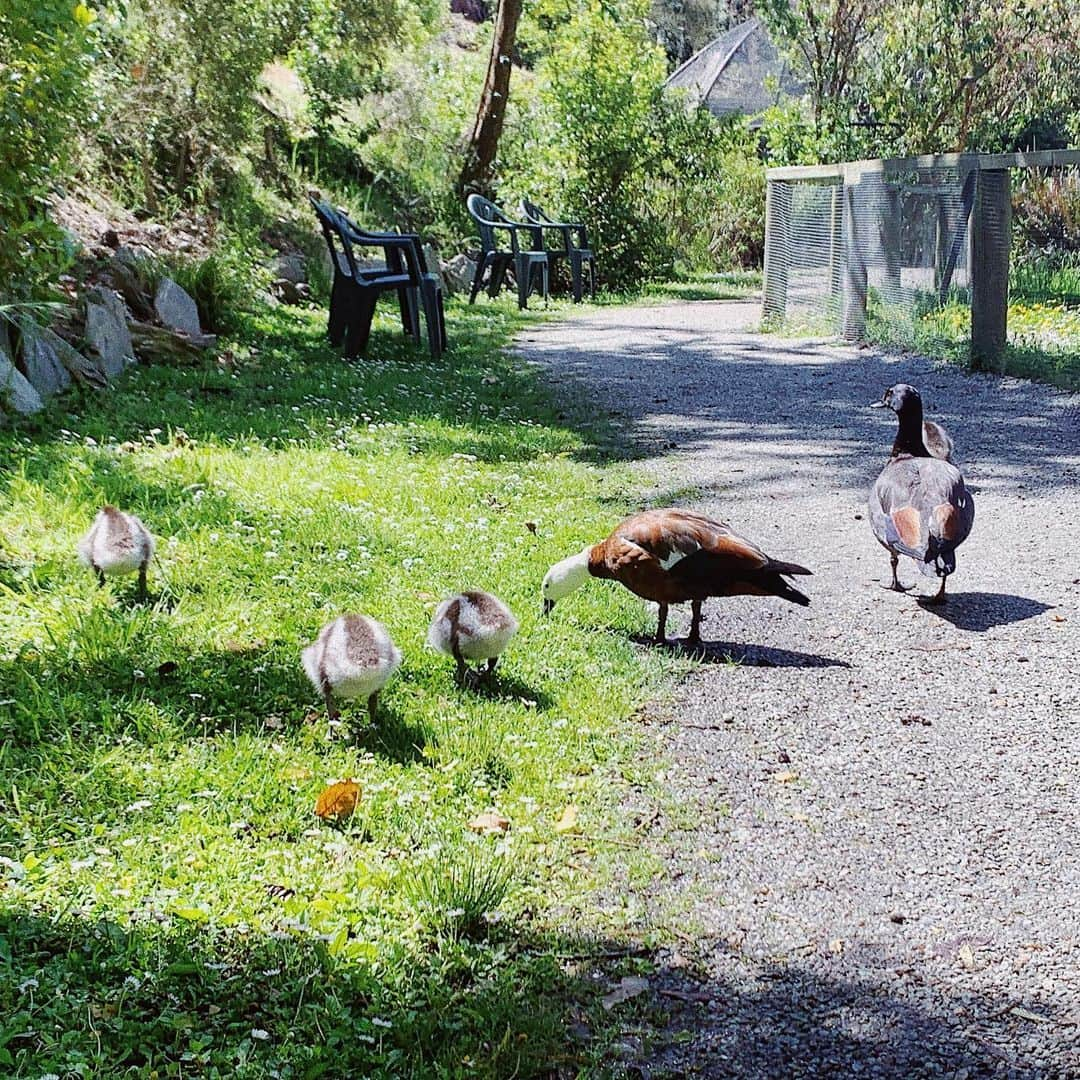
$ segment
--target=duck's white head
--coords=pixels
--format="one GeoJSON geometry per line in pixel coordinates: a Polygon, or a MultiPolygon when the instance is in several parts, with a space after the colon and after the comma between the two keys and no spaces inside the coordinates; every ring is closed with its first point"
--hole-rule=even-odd
{"type": "Polygon", "coordinates": [[[587,547],[580,552],[553,565],[546,574],[542,586],[543,610],[545,615],[549,613],[555,602],[565,597],[583,585],[589,578],[589,555],[592,547],[587,547]]]}

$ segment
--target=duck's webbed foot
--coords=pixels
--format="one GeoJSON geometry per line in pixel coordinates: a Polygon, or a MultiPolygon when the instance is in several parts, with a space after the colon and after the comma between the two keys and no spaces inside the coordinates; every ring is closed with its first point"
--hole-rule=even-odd
{"type": "Polygon", "coordinates": [[[909,590],[901,585],[898,578],[898,564],[899,560],[896,554],[890,552],[890,559],[892,574],[892,581],[889,587],[891,590],[903,593],[909,590]]]}
{"type": "Polygon", "coordinates": [[[690,630],[685,644],[690,647],[697,647],[701,645],[701,633],[700,633],[702,614],[702,601],[698,600],[691,603],[692,616],[690,630]]]}
{"type": "Polygon", "coordinates": [[[947,602],[946,589],[946,584],[947,578],[942,576],[940,586],[938,591],[934,596],[924,599],[923,603],[932,606],[938,606],[943,605],[947,602]]]}
{"type": "Polygon", "coordinates": [[[661,602],[658,606],[658,623],[656,632],[655,643],[659,645],[667,645],[666,632],[666,624],[668,613],[668,604],[661,602]]]}

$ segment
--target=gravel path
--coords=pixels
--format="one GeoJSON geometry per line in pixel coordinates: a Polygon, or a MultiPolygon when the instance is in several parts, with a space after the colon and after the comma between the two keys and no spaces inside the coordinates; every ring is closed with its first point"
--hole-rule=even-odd
{"type": "Polygon", "coordinates": [[[665,746],[668,809],[657,816],[648,839],[668,869],[637,902],[687,944],[662,954],[646,1003],[652,1038],[626,1041],[630,1073],[648,1077],[1080,1077],[1080,510],[1080,397],[1019,380],[967,375],[957,368],[808,341],[785,341],[756,334],[757,303],[696,303],[588,312],[533,332],[518,343],[523,356],[545,366],[564,393],[585,392],[619,418],[655,505],[690,504],[733,524],[775,555],[809,565],[810,609],[754,597],[710,601],[704,631],[715,660],[687,679],[674,702],[650,708],[643,717],[665,746]],[[889,560],[870,535],[865,496],[891,445],[895,418],[865,405],[900,380],[919,386],[929,415],[947,424],[977,504],[974,532],[960,551],[946,609],[922,609],[914,598],[936,584],[901,564],[908,595],[888,592],[889,560]]]}

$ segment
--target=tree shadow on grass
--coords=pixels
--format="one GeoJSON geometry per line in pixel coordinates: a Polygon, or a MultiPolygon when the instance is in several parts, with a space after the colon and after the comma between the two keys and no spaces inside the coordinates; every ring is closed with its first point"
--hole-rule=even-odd
{"type": "Polygon", "coordinates": [[[976,632],[985,632],[996,627],[1015,623],[1032,618],[1052,609],[1053,605],[1018,595],[998,593],[957,592],[947,594],[947,602],[943,604],[930,604],[925,596],[917,598],[920,606],[960,629],[976,632]]]}
{"type": "Polygon", "coordinates": [[[146,921],[41,915],[8,902],[0,913],[0,1010],[6,1019],[2,1049],[31,1075],[70,1070],[80,1063],[98,1075],[219,1072],[223,1075],[546,1077],[550,1080],[611,1073],[651,1078],[692,1075],[759,1080],[854,1075],[874,1062],[874,1075],[907,1080],[952,1075],[963,1068],[970,1080],[1008,1075],[1016,1080],[1075,1075],[1076,1053],[1069,1039],[1043,1035],[1042,1066],[1028,1066],[1017,1051],[1025,1021],[1015,1008],[1046,1017],[1042,1033],[1058,1030],[1058,1009],[1042,1001],[969,992],[960,1003],[942,986],[905,994],[879,956],[863,955],[855,966],[838,959],[757,965],[700,980],[635,942],[498,922],[479,941],[453,940],[426,931],[398,948],[396,963],[378,962],[380,941],[338,932],[324,904],[318,927],[302,917],[313,897],[294,895],[284,883],[267,883],[267,931],[238,933],[164,912],[146,912],[146,921]],[[602,1005],[602,997],[625,986],[627,977],[637,980],[624,1000],[602,1005]]]}

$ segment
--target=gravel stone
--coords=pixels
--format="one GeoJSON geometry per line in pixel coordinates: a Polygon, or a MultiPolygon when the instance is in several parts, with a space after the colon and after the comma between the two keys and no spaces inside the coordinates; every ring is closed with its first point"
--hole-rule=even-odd
{"type": "MultiPolygon", "coordinates": [[[[666,873],[626,901],[645,911],[641,931],[664,927],[680,946],[660,954],[650,983],[649,1038],[627,1068],[632,1076],[1080,1078],[1080,559],[1077,555],[1080,397],[1034,383],[824,342],[759,336],[757,302],[706,303],[585,311],[519,341],[521,356],[546,368],[558,393],[587,396],[615,416],[652,505],[687,504],[728,522],[777,557],[807,564],[815,575],[799,581],[813,602],[805,609],[773,599],[733,598],[706,603],[706,658],[673,699],[643,709],[640,721],[662,743],[665,792],[645,841],[664,858],[666,873]],[[888,592],[889,562],[864,520],[867,493],[891,446],[896,420],[866,406],[901,380],[921,389],[928,416],[947,425],[976,501],[975,527],[960,551],[944,609],[919,606],[937,584],[900,562],[907,595],[888,592]]],[[[649,793],[634,792],[637,815],[649,793]]]]}

